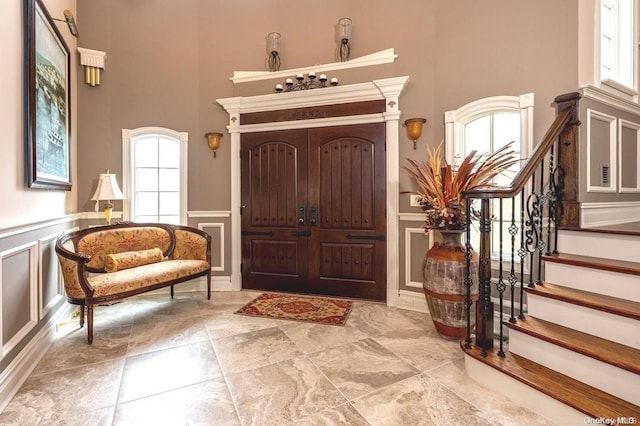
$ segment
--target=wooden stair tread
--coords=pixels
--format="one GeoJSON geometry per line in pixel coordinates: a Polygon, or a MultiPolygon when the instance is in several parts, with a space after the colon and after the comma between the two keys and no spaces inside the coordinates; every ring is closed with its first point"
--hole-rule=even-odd
{"type": "Polygon", "coordinates": [[[516,330],[558,346],[603,362],[636,374],[640,374],[640,365],[638,361],[640,357],[640,350],[614,342],[530,316],[515,323],[504,322],[508,328],[516,330]]]}
{"type": "Polygon", "coordinates": [[[461,347],[466,354],[555,399],[591,417],[596,418],[604,417],[608,418],[631,417],[640,418],[640,407],[623,400],[579,381],[512,353],[507,353],[505,357],[498,356],[496,351],[491,351],[486,357],[482,357],[480,348],[475,347],[468,349],[464,347],[464,342],[461,342],[461,347]]]}
{"type": "Polygon", "coordinates": [[[629,223],[603,226],[595,228],[564,227],[558,229],[564,230],[580,232],[586,232],[607,234],[624,235],[636,236],[640,236],[640,222],[629,223]]]}
{"type": "Polygon", "coordinates": [[[567,287],[546,283],[530,288],[525,288],[526,292],[553,299],[605,312],[638,320],[640,320],[640,302],[633,301],[567,287]]]}
{"type": "Polygon", "coordinates": [[[558,263],[603,270],[614,272],[640,276],[640,263],[621,260],[570,254],[562,253],[561,254],[547,255],[543,256],[544,262],[558,263]]]}

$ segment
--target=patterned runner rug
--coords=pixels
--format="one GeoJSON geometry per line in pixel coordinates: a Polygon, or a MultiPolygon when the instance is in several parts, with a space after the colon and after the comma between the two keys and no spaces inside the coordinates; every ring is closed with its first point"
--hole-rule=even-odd
{"type": "Polygon", "coordinates": [[[344,325],[353,307],[353,302],[344,300],[316,297],[311,297],[270,293],[264,293],[234,313],[236,314],[265,317],[279,319],[290,320],[333,325],[344,325]]]}

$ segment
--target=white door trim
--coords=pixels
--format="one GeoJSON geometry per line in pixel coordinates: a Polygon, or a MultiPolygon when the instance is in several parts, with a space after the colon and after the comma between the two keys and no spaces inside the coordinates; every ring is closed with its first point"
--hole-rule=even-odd
{"type": "Polygon", "coordinates": [[[307,128],[385,122],[387,149],[386,155],[387,261],[387,305],[396,307],[399,293],[399,171],[399,121],[400,117],[399,96],[408,81],[408,76],[371,81],[372,82],[296,92],[218,99],[217,102],[229,113],[229,123],[227,127],[231,141],[231,254],[232,261],[231,274],[232,289],[241,290],[240,260],[241,256],[241,220],[240,216],[241,200],[240,135],[244,133],[301,128],[307,128]],[[240,114],[246,113],[377,100],[385,99],[386,111],[381,113],[352,116],[325,118],[246,125],[240,124],[240,114]]]}

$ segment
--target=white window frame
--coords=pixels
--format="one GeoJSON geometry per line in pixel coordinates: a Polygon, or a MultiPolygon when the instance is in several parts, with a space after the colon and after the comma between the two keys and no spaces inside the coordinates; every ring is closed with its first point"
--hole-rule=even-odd
{"type": "MultiPolygon", "coordinates": [[[[518,96],[497,96],[480,99],[469,103],[455,110],[445,112],[445,140],[446,158],[449,164],[457,164],[457,158],[463,158],[462,140],[465,125],[478,118],[489,114],[507,111],[520,112],[520,158],[527,158],[532,149],[533,142],[534,100],[534,93],[529,93],[518,96]]],[[[510,259],[503,259],[503,266],[510,266],[510,259]]],[[[497,265],[492,256],[492,266],[496,267],[497,265]]],[[[516,254],[515,262],[519,264],[519,258],[516,254]]],[[[497,252],[492,246],[492,253],[497,252]]],[[[525,266],[525,273],[529,268],[525,266]]]]}
{"type": "Polygon", "coordinates": [[[126,198],[123,201],[123,214],[124,220],[132,220],[133,214],[133,208],[132,195],[134,192],[133,184],[134,169],[133,156],[133,140],[141,137],[156,136],[161,136],[171,138],[180,141],[180,224],[187,225],[187,171],[188,133],[160,127],[142,127],[134,129],[122,129],[123,165],[123,191],[126,198]]]}
{"type": "Polygon", "coordinates": [[[596,76],[600,87],[634,101],[638,101],[638,21],[637,16],[640,0],[600,0],[596,2],[595,21],[596,32],[595,36],[596,52],[596,76]],[[612,75],[608,77],[604,76],[602,70],[602,39],[603,35],[602,20],[602,8],[605,4],[613,10],[615,23],[612,32],[607,34],[614,44],[613,58],[611,63],[612,75]],[[628,81],[622,78],[622,74],[628,74],[628,81]]]}

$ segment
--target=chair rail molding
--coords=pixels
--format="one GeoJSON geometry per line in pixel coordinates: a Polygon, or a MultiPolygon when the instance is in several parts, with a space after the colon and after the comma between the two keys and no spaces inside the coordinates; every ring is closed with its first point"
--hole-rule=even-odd
{"type": "Polygon", "coordinates": [[[387,147],[386,156],[387,184],[386,189],[387,205],[387,305],[396,307],[399,295],[399,215],[399,121],[400,117],[399,96],[409,80],[409,76],[403,76],[350,85],[330,87],[320,90],[314,90],[242,97],[225,98],[215,100],[229,113],[229,123],[227,127],[231,141],[231,248],[231,286],[238,291],[241,287],[240,263],[241,259],[241,227],[240,208],[241,204],[240,165],[240,138],[242,133],[246,133],[297,128],[309,128],[385,122],[387,147]],[[309,119],[244,125],[240,124],[240,114],[343,103],[355,103],[373,100],[384,100],[386,108],[385,112],[351,116],[309,119]]]}

